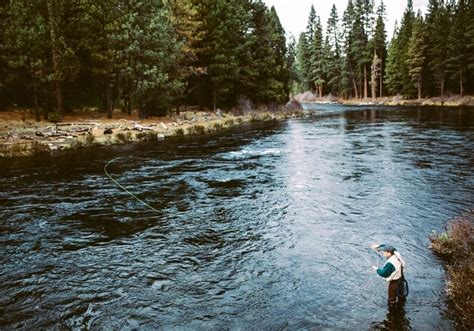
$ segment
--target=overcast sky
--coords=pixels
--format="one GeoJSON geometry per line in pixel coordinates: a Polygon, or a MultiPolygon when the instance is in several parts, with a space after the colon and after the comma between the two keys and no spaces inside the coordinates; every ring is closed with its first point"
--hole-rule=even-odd
{"type": "MultiPolygon", "coordinates": [[[[348,0],[263,0],[269,7],[274,6],[280,18],[282,24],[286,32],[294,35],[297,41],[300,33],[304,31],[306,27],[311,6],[313,4],[317,13],[321,18],[324,29],[327,23],[328,18],[333,4],[335,4],[339,15],[340,20],[346,7],[348,0]]],[[[408,0],[384,0],[386,7],[386,29],[388,38],[391,38],[396,20],[400,21],[408,0]]],[[[424,14],[426,11],[426,6],[429,0],[413,0],[415,13],[420,9],[424,14]]],[[[380,3],[380,0],[375,0],[376,9],[380,3]]]]}

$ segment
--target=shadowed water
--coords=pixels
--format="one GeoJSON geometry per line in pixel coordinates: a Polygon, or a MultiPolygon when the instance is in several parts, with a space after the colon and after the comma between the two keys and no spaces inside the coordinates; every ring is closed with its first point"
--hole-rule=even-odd
{"type": "Polygon", "coordinates": [[[443,268],[428,247],[431,230],[442,230],[448,219],[474,206],[474,111],[467,109],[365,108],[325,106],[315,110],[311,118],[245,129],[207,138],[85,150],[54,157],[45,156],[27,159],[1,160],[0,189],[0,328],[154,329],[165,328],[322,329],[326,328],[371,329],[451,329],[454,325],[443,313],[443,268]],[[383,259],[367,247],[373,242],[389,242],[397,247],[408,263],[407,277],[410,283],[410,296],[404,306],[389,310],[386,304],[386,282],[369,270],[372,265],[383,263],[383,259]],[[103,167],[108,161],[119,156],[107,169],[116,180],[160,212],[152,211],[121,190],[104,175],[103,167]]]}

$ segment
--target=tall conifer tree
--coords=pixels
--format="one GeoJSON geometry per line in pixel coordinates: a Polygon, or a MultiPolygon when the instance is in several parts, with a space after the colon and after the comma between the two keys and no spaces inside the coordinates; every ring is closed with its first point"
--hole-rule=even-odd
{"type": "Polygon", "coordinates": [[[377,10],[377,16],[375,29],[374,33],[373,42],[374,51],[377,56],[380,60],[380,71],[378,88],[379,90],[379,96],[382,97],[383,95],[383,86],[385,66],[387,54],[386,41],[386,35],[384,19],[385,17],[385,4],[382,0],[377,10]]]}
{"type": "Polygon", "coordinates": [[[468,46],[469,41],[467,30],[467,25],[469,24],[468,17],[468,10],[466,0],[458,0],[458,1],[454,10],[454,16],[448,40],[449,48],[448,50],[447,67],[454,81],[457,82],[459,95],[464,96],[464,86],[469,63],[468,46]]]}
{"type": "Polygon", "coordinates": [[[421,99],[422,94],[423,74],[425,64],[426,56],[427,42],[426,44],[427,34],[425,24],[422,17],[421,12],[419,12],[414,22],[412,34],[410,38],[408,49],[407,63],[409,68],[409,72],[412,79],[415,83],[417,90],[418,99],[421,99]]]}

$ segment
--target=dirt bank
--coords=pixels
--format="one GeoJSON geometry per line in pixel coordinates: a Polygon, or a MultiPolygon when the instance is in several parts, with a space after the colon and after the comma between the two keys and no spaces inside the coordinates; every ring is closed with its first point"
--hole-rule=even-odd
{"type": "Polygon", "coordinates": [[[474,96],[464,96],[436,97],[417,100],[418,99],[405,99],[401,96],[386,97],[374,99],[339,99],[335,97],[327,96],[320,99],[310,92],[305,92],[295,96],[295,100],[305,103],[314,103],[323,104],[332,103],[348,105],[374,105],[397,106],[450,106],[454,107],[463,106],[474,106],[474,96]]]}
{"type": "Polygon", "coordinates": [[[27,110],[15,110],[13,111],[0,112],[0,157],[8,157],[27,156],[43,152],[54,152],[101,145],[123,144],[142,141],[165,139],[172,136],[199,135],[214,132],[241,125],[245,122],[279,120],[294,117],[301,116],[302,112],[297,110],[272,112],[265,111],[249,112],[245,115],[237,116],[230,113],[219,113],[193,111],[183,112],[180,116],[168,117],[152,117],[142,121],[136,116],[128,116],[118,112],[114,113],[113,119],[107,119],[105,115],[92,111],[77,111],[64,117],[61,121],[55,124],[47,121],[35,121],[33,113],[27,110]]]}

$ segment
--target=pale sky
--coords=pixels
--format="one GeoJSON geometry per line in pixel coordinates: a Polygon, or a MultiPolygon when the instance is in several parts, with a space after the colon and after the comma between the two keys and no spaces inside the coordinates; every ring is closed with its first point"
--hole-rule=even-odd
{"type": "MultiPolygon", "coordinates": [[[[274,5],[285,31],[294,35],[297,41],[300,33],[306,29],[309,14],[312,3],[318,15],[320,16],[324,30],[333,4],[335,4],[338,11],[339,19],[342,19],[343,13],[346,8],[348,0],[263,0],[269,8],[274,5]]],[[[407,0],[384,0],[386,7],[386,31],[389,40],[393,33],[395,21],[399,23],[403,15],[404,9],[406,8],[407,0]]],[[[416,13],[419,9],[426,14],[426,7],[429,0],[413,0],[414,10],[416,13]]],[[[378,6],[381,0],[375,0],[375,10],[378,6]]]]}

